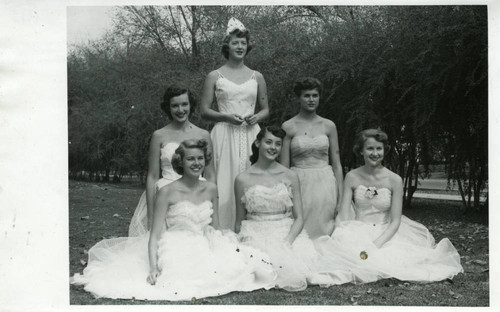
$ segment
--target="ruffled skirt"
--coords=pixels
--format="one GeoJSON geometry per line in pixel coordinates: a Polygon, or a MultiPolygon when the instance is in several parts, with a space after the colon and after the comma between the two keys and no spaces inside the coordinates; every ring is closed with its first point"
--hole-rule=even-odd
{"type": "Polygon", "coordinates": [[[146,280],[149,273],[148,246],[149,235],[134,237],[104,240],[95,245],[89,252],[89,262],[82,275],[76,273],[70,283],[86,286],[85,290],[91,292],[97,297],[158,300],[185,300],[221,295],[234,291],[250,291],[261,288],[268,289],[274,287],[276,275],[268,257],[258,250],[239,244],[235,233],[218,231],[209,226],[203,233],[195,233],[187,231],[168,231],[163,233],[159,242],[158,257],[158,266],[161,272],[155,285],[150,285],[146,280]]]}
{"type": "Polygon", "coordinates": [[[300,291],[306,289],[308,284],[314,284],[326,287],[336,284],[341,284],[345,282],[344,271],[338,271],[336,264],[321,256],[317,253],[313,242],[309,238],[306,231],[302,231],[296,238],[292,245],[284,241],[293,223],[291,218],[269,221],[260,221],[246,220],[242,222],[241,230],[239,235],[242,243],[260,249],[270,256],[272,266],[278,272],[278,276],[276,280],[276,287],[282,288],[288,291],[300,291]]]}
{"type": "Polygon", "coordinates": [[[460,257],[457,251],[449,240],[445,237],[436,245],[433,237],[425,226],[402,215],[400,227],[394,236],[379,249],[372,243],[386,229],[389,224],[369,224],[356,220],[344,221],[336,228],[331,237],[325,236],[315,239],[315,245],[319,253],[334,262],[339,268],[343,268],[344,274],[351,283],[365,283],[372,282],[385,278],[395,278],[406,281],[425,282],[438,281],[453,277],[463,271],[460,261],[460,257]]]}

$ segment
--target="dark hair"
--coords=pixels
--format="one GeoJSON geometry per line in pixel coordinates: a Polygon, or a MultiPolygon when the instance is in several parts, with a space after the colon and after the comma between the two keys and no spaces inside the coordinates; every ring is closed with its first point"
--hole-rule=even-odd
{"type": "Polygon", "coordinates": [[[379,129],[367,129],[358,133],[356,137],[355,143],[353,149],[353,151],[359,158],[365,142],[369,138],[373,138],[377,141],[383,143],[384,149],[384,154],[387,154],[390,150],[391,146],[388,144],[388,138],[387,134],[383,131],[379,129]]]}
{"type": "Polygon", "coordinates": [[[185,150],[194,148],[202,150],[204,154],[205,160],[205,166],[208,165],[211,159],[211,154],[208,150],[208,142],[203,139],[197,140],[191,139],[189,140],[185,140],[181,142],[179,146],[175,151],[172,157],[171,162],[173,168],[175,172],[181,175],[184,173],[182,163],[183,159],[185,155],[185,150]]]}
{"type": "Polygon", "coordinates": [[[240,31],[242,30],[236,29],[229,34],[225,36],[221,49],[221,52],[226,59],[230,58],[229,57],[229,43],[233,35],[237,37],[238,38],[246,38],[247,44],[246,56],[253,48],[253,47],[250,43],[250,35],[248,31],[249,30],[240,31]]]}
{"type": "Polygon", "coordinates": [[[322,86],[321,82],[317,79],[312,77],[299,77],[301,78],[296,79],[293,85],[293,90],[296,96],[300,97],[302,93],[302,91],[306,90],[310,90],[317,89],[321,97],[322,90],[322,86]]]}
{"type": "Polygon", "coordinates": [[[196,98],[192,92],[189,88],[181,85],[174,84],[167,87],[163,97],[163,101],[160,105],[161,109],[165,112],[169,119],[172,119],[170,108],[170,102],[172,98],[187,93],[189,101],[190,107],[190,117],[194,113],[197,103],[196,98]]]}
{"type": "Polygon", "coordinates": [[[268,132],[277,137],[282,139],[286,136],[286,132],[282,129],[280,127],[274,126],[266,126],[268,127],[263,127],[257,135],[256,138],[251,147],[252,151],[252,155],[250,156],[250,160],[251,164],[253,164],[257,162],[259,155],[259,150],[256,144],[256,142],[262,140],[266,133],[268,132]]]}

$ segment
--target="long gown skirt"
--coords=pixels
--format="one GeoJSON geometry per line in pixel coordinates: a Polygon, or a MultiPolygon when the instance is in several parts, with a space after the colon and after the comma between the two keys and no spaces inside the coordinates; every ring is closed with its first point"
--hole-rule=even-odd
{"type": "Polygon", "coordinates": [[[291,168],[298,176],[300,182],[303,212],[304,218],[304,228],[312,240],[323,235],[331,235],[334,228],[334,214],[337,202],[337,182],[330,165],[323,167],[303,168],[293,167],[291,168]]]}
{"type": "Polygon", "coordinates": [[[246,126],[246,125],[237,126],[222,122],[216,124],[211,132],[214,154],[214,162],[217,179],[217,183],[219,196],[219,206],[218,211],[220,228],[234,230],[236,215],[235,210],[234,181],[237,175],[247,169],[250,165],[251,146],[260,130],[259,125],[246,126]]]}

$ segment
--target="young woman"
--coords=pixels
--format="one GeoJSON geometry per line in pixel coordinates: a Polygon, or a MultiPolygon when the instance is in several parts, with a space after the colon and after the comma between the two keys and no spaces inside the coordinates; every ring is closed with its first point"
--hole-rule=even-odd
{"type": "Polygon", "coordinates": [[[236,223],[235,227],[243,243],[258,248],[270,255],[272,264],[278,273],[276,286],[289,291],[297,291],[304,290],[308,284],[319,284],[323,286],[341,283],[342,275],[332,274],[335,270],[332,265],[327,265],[328,260],[319,258],[312,242],[305,231],[302,231],[303,223],[300,184],[296,173],[276,162],[281,149],[285,132],[280,128],[271,126],[262,129],[259,133],[252,148],[253,154],[251,158],[252,166],[244,172],[238,175],[235,182],[236,208],[236,223]],[[319,272],[331,272],[324,274],[319,272]]]}
{"type": "Polygon", "coordinates": [[[248,30],[237,20],[232,18],[229,22],[222,48],[222,53],[227,61],[222,67],[208,74],[204,85],[201,106],[201,116],[216,123],[211,133],[214,152],[214,163],[219,195],[219,221],[221,228],[234,230],[235,219],[234,180],[237,175],[247,169],[250,165],[248,158],[250,154],[251,145],[260,129],[257,123],[262,121],[268,117],[269,113],[266,84],[263,75],[247,67],[244,63],[245,56],[253,48],[249,43],[250,38],[248,30]],[[215,99],[219,111],[211,108],[215,99]],[[260,108],[259,112],[255,113],[257,103],[260,108]]]}
{"type": "Polygon", "coordinates": [[[402,280],[421,282],[431,282],[451,278],[463,271],[458,253],[450,241],[446,237],[436,245],[434,239],[425,226],[402,216],[403,185],[400,177],[385,167],[382,162],[389,149],[387,134],[380,130],[368,129],[359,133],[354,149],[355,154],[363,158],[364,165],[349,172],[345,179],[343,200],[336,221],[336,226],[331,239],[322,237],[315,242],[319,252],[352,273],[351,282],[358,283],[372,282],[384,278],[395,278],[402,280]],[[354,200],[355,218],[351,219],[351,200],[354,200]]]}
{"type": "Polygon", "coordinates": [[[82,276],[74,276],[73,283],[85,284],[85,289],[97,296],[113,298],[129,298],[155,300],[191,300],[197,298],[222,295],[234,291],[249,291],[261,288],[273,288],[276,274],[269,262],[268,256],[255,249],[239,244],[235,233],[228,231],[223,233],[214,229],[211,225],[217,226],[217,209],[213,209],[217,204],[216,184],[198,179],[210,160],[207,141],[201,140],[186,140],[180,144],[172,158],[172,167],[182,177],[159,190],[156,198],[153,222],[149,242],[141,237],[136,237],[136,242],[117,254],[102,255],[99,259],[89,259],[89,263],[82,276]]]}
{"type": "Polygon", "coordinates": [[[340,202],[343,188],[343,176],[339,153],[337,130],[335,124],[330,120],[320,117],[316,112],[319,104],[322,87],[320,82],[314,78],[305,77],[297,79],[293,89],[300,107],[299,113],[294,117],[283,123],[282,128],[286,131],[287,135],[284,140],[280,161],[283,165],[289,167],[297,173],[301,186],[302,204],[304,212],[304,227],[312,239],[324,235],[329,235],[333,232],[335,211],[340,202]]]}
{"type": "MultiPolygon", "coordinates": [[[[170,158],[182,140],[196,138],[204,138],[209,144],[209,150],[212,150],[210,136],[207,131],[196,126],[189,121],[189,116],[195,111],[196,105],[196,101],[192,93],[188,88],[177,85],[172,85],[166,88],[161,108],[167,116],[170,121],[167,125],[162,128],[155,131],[152,136],[149,149],[148,173],[147,175],[146,190],[142,195],[131,221],[129,228],[129,236],[135,236],[142,235],[150,230],[153,219],[153,207],[155,195],[159,189],[181,177],[172,169],[170,158]]],[[[209,165],[206,169],[205,174],[206,178],[213,182],[215,178],[213,165],[209,165]]]]}

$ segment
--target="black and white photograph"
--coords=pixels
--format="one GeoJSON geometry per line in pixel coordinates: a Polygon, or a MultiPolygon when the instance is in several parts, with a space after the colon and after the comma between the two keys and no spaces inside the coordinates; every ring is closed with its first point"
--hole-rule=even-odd
{"type": "Polygon", "coordinates": [[[494,106],[498,76],[495,6],[486,1],[429,3],[424,1],[315,3],[293,2],[250,3],[224,2],[139,2],[55,1],[46,5],[27,0],[25,4],[5,4],[4,76],[0,81],[0,141],[0,223],[4,238],[0,244],[0,304],[5,311],[110,311],[156,309],[278,310],[397,309],[407,308],[494,309],[498,271],[493,265],[498,259],[498,249],[489,225],[499,218],[491,204],[498,203],[495,133],[500,113],[494,106]]]}

